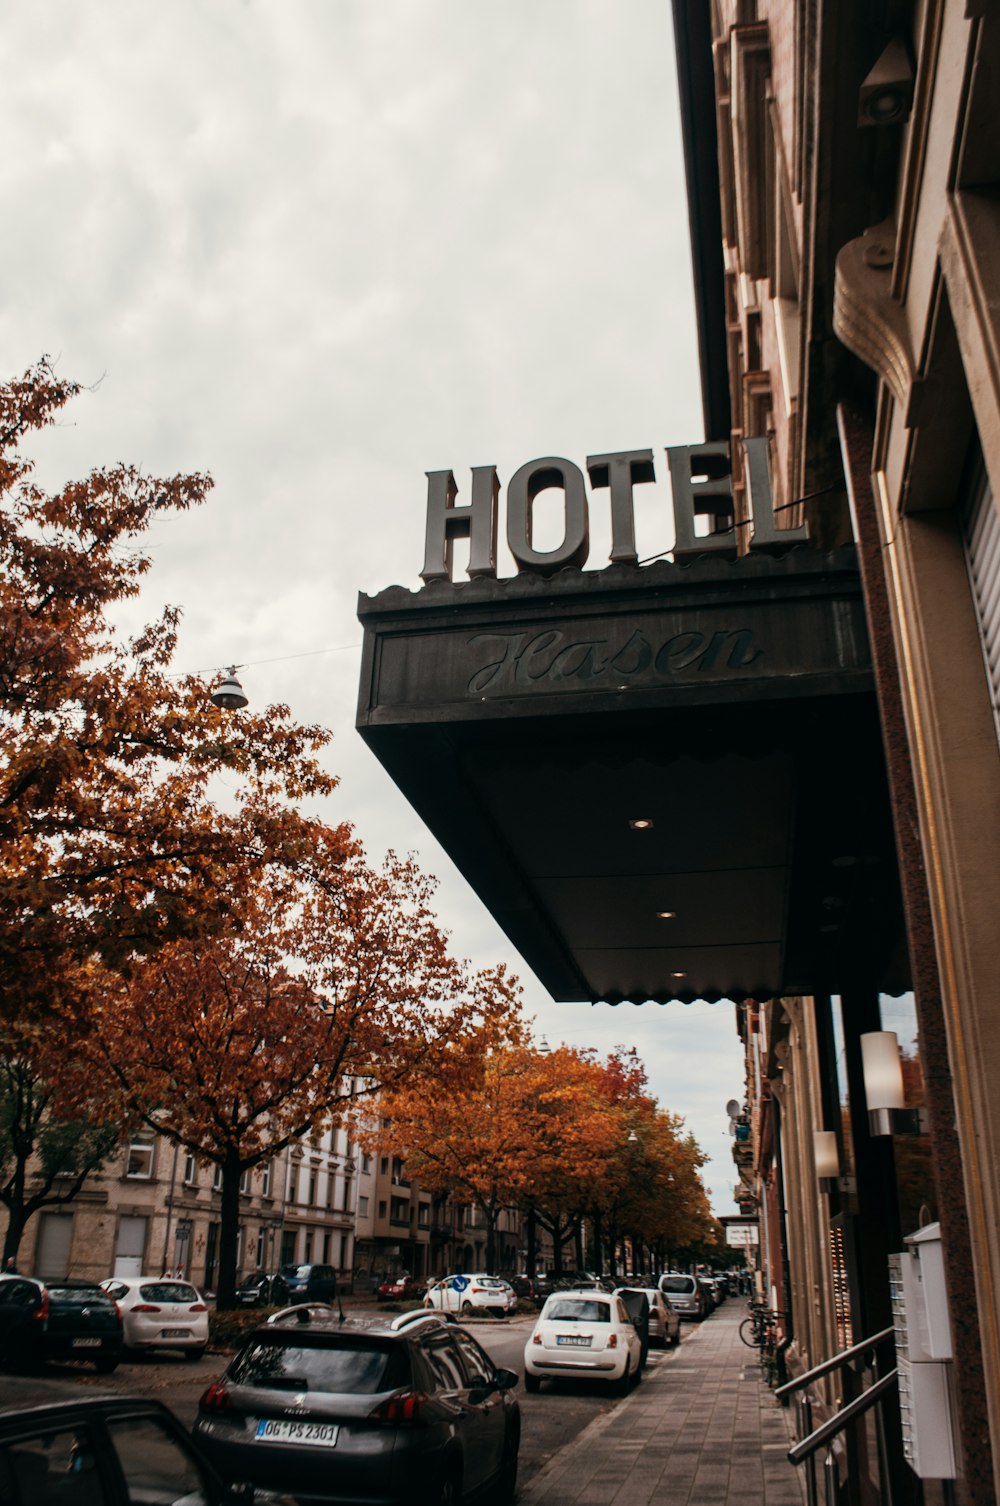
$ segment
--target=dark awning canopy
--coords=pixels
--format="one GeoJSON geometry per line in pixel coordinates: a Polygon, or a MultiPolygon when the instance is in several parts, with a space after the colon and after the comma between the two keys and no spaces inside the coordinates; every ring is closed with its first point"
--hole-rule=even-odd
{"type": "Polygon", "coordinates": [[[895,872],[861,594],[852,550],[826,557],[802,547],[783,555],[609,569],[426,586],[414,593],[395,587],[358,603],[366,635],[358,723],[363,736],[554,998],[561,1001],[708,999],[835,991],[860,980],[892,992],[904,987],[895,872]]]}

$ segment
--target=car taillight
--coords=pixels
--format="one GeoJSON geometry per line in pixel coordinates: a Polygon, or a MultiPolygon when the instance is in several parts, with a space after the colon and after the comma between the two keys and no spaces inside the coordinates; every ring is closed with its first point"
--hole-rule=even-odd
{"type": "Polygon", "coordinates": [[[50,1315],[50,1305],[48,1292],[43,1290],[39,1306],[32,1313],[32,1318],[34,1321],[47,1322],[50,1315]]]}
{"type": "Polygon", "coordinates": [[[610,1349],[618,1348],[618,1335],[616,1332],[612,1332],[608,1337],[607,1343],[606,1347],[610,1349]]]}
{"type": "Polygon", "coordinates": [[[131,1310],[135,1313],[158,1313],[162,1310],[159,1306],[147,1303],[138,1304],[131,1310]]]}
{"type": "Polygon", "coordinates": [[[209,1386],[200,1399],[199,1406],[204,1410],[212,1412],[221,1412],[228,1411],[231,1406],[231,1398],[222,1381],[214,1381],[209,1386]]]}
{"type": "Polygon", "coordinates": [[[422,1414],[427,1398],[424,1393],[412,1391],[392,1396],[373,1410],[369,1415],[369,1420],[384,1426],[413,1425],[423,1420],[422,1414]]]}
{"type": "Polygon", "coordinates": [[[532,1336],[532,1343],[540,1346],[543,1342],[541,1334],[536,1332],[532,1336]]]}
{"type": "Polygon", "coordinates": [[[207,1308],[206,1304],[199,1302],[190,1306],[189,1311],[197,1313],[200,1312],[206,1312],[207,1308]]]}

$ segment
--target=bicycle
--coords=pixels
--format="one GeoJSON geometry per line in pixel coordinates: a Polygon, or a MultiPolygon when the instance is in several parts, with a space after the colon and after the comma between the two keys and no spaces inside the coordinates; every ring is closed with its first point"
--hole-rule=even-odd
{"type": "Polygon", "coordinates": [[[749,1347],[765,1347],[768,1328],[779,1316],[765,1305],[751,1302],[749,1316],[740,1322],[739,1333],[740,1340],[749,1347]]]}
{"type": "Polygon", "coordinates": [[[779,1371],[778,1351],[779,1347],[778,1324],[785,1314],[760,1304],[750,1303],[750,1316],[741,1322],[738,1335],[746,1345],[761,1350],[760,1361],[768,1385],[772,1385],[779,1371]]]}

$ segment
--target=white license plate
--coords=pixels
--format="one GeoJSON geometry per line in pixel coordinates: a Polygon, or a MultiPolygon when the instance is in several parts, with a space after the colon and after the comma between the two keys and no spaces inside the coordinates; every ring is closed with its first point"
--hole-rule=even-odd
{"type": "Polygon", "coordinates": [[[258,1422],[255,1436],[256,1440],[277,1443],[291,1443],[324,1446],[335,1446],[340,1428],[336,1425],[293,1421],[262,1419],[258,1422]]]}
{"type": "Polygon", "coordinates": [[[588,1336],[574,1335],[558,1335],[556,1341],[558,1346],[583,1347],[590,1347],[592,1339],[588,1336]]]}
{"type": "Polygon", "coordinates": [[[72,1339],[72,1347],[89,1348],[93,1348],[100,1347],[102,1342],[101,1338],[81,1337],[72,1339]]]}
{"type": "Polygon", "coordinates": [[[163,1329],[161,1332],[161,1337],[168,1338],[189,1338],[192,1332],[188,1329],[173,1328],[169,1329],[163,1329]]]}

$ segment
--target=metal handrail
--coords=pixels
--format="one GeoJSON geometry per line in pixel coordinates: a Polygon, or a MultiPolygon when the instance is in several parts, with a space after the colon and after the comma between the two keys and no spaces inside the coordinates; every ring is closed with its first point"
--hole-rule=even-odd
{"type": "Polygon", "coordinates": [[[873,1384],[858,1397],[788,1451],[788,1460],[797,1466],[850,1423],[880,1400],[882,1396],[898,1379],[898,1371],[895,1369],[873,1384]]]}
{"type": "Polygon", "coordinates": [[[774,1393],[776,1399],[780,1399],[808,1386],[815,1380],[852,1363],[854,1359],[860,1357],[893,1336],[895,1330],[891,1326],[822,1362],[808,1371],[777,1388],[774,1393]]]}

